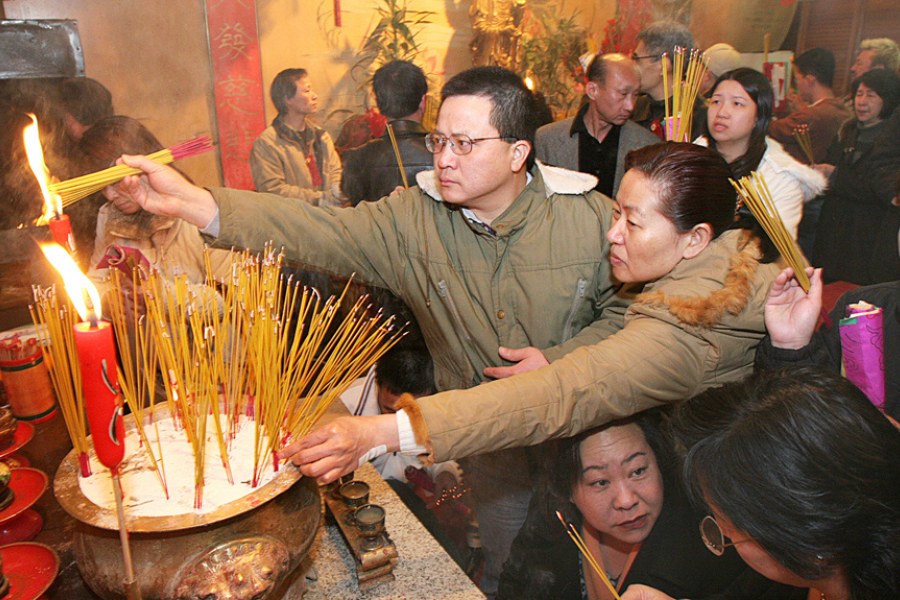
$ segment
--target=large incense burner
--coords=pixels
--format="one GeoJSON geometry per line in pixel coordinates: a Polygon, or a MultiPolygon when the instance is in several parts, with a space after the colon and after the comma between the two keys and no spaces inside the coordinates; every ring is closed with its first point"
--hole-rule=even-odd
{"type": "MultiPolygon", "coordinates": [[[[308,551],[321,520],[321,501],[316,481],[302,477],[294,467],[285,464],[269,481],[239,498],[214,507],[212,494],[207,494],[208,509],[165,516],[135,516],[128,519],[134,568],[143,598],[187,599],[192,598],[216,599],[265,598],[280,588],[308,551]]],[[[85,494],[80,483],[80,467],[78,453],[73,450],[62,462],[54,480],[54,492],[61,506],[78,521],[74,537],[74,553],[82,576],[91,589],[102,598],[120,598],[125,595],[122,575],[124,568],[115,509],[96,504],[85,494]]],[[[133,434],[134,422],[128,417],[127,428],[133,434]]]]}

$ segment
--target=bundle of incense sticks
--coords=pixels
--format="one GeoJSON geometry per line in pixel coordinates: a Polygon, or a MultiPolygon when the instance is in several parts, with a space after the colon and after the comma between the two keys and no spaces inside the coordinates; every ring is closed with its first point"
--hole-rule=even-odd
{"type": "Polygon", "coordinates": [[[167,498],[169,494],[165,475],[164,462],[157,458],[162,456],[157,421],[144,416],[153,414],[157,381],[156,376],[158,361],[155,344],[148,342],[150,334],[149,319],[144,318],[138,310],[126,310],[125,281],[130,280],[131,290],[139,290],[142,283],[141,269],[133,269],[129,275],[118,269],[110,269],[110,275],[114,283],[113,292],[108,295],[108,305],[120,358],[118,369],[118,382],[124,398],[132,413],[136,431],[167,498]],[[151,422],[156,430],[155,438],[157,443],[155,449],[144,426],[151,422]]]}
{"type": "MultiPolygon", "coordinates": [[[[253,486],[258,485],[267,464],[278,470],[277,453],[287,439],[306,434],[334,400],[405,334],[390,318],[370,314],[363,297],[333,329],[344,294],[324,300],[314,291],[282,277],[282,255],[267,248],[262,254],[234,253],[230,277],[225,282],[215,282],[207,253],[207,285],[191,285],[183,275],[167,281],[157,270],[133,276],[131,285],[144,300],[146,317],[128,316],[121,306],[122,290],[110,303],[115,328],[134,332],[118,337],[122,356],[121,389],[143,427],[149,422],[142,415],[153,407],[153,383],[157,369],[162,373],[167,406],[181,425],[194,454],[195,508],[202,508],[207,431],[211,426],[228,479],[233,482],[228,451],[242,416],[252,414],[255,430],[253,486]],[[214,285],[223,287],[219,296],[214,285]]],[[[163,486],[167,489],[161,458],[152,460],[163,486]]],[[[128,275],[114,275],[113,287],[121,288],[128,275]]],[[[144,449],[161,457],[165,448],[149,448],[145,442],[144,449]]],[[[147,439],[140,427],[138,433],[147,439]]]]}
{"type": "Polygon", "coordinates": [[[730,180],[741,199],[748,207],[755,218],[762,226],[784,259],[793,270],[795,276],[803,290],[808,292],[810,288],[810,282],[806,272],[807,263],[797,243],[788,232],[775,206],[771,194],[763,176],[756,172],[752,172],[750,176],[741,178],[739,182],[730,180]]]}
{"type": "Polygon", "coordinates": [[[81,379],[81,373],[75,344],[73,327],[79,318],[67,295],[60,299],[55,287],[43,288],[35,286],[33,290],[34,303],[28,307],[44,352],[52,385],[64,418],[65,425],[73,446],[78,454],[82,476],[89,476],[91,472],[88,457],[87,421],[81,379]]]}
{"type": "Polygon", "coordinates": [[[814,154],[809,133],[809,127],[807,124],[803,124],[793,129],[793,136],[802,150],[810,165],[815,164],[814,154]]]}
{"type": "MultiPolygon", "coordinates": [[[[61,182],[48,184],[49,191],[60,196],[64,207],[71,204],[122,180],[127,176],[141,174],[141,170],[121,164],[96,172],[61,182]]],[[[168,164],[178,160],[210,151],[213,147],[211,138],[207,136],[200,136],[148,155],[150,159],[160,164],[168,164]]]]}
{"type": "Polygon", "coordinates": [[[669,57],[668,53],[663,54],[662,67],[663,83],[664,89],[668,91],[668,78],[665,59],[670,58],[673,62],[673,90],[671,106],[667,95],[665,101],[665,125],[666,139],[670,141],[691,141],[692,124],[694,107],[699,93],[701,83],[707,69],[706,62],[700,50],[675,47],[673,56],[669,57]]]}
{"type": "Polygon", "coordinates": [[[595,572],[601,579],[615,598],[620,600],[620,597],[616,589],[603,569],[592,555],[585,542],[576,528],[570,523],[568,523],[560,512],[556,511],[557,516],[571,538],[589,564],[595,572]]]}
{"type": "Polygon", "coordinates": [[[393,129],[392,125],[389,121],[386,125],[387,130],[398,166],[403,184],[404,188],[409,188],[409,184],[407,178],[398,144],[393,129]]]}

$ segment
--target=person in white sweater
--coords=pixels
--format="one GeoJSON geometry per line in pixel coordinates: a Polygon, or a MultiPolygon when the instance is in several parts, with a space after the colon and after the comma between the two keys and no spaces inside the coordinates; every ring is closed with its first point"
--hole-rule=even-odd
{"type": "Polygon", "coordinates": [[[774,98],[770,82],[761,72],[748,68],[738,68],[721,75],[714,85],[708,108],[704,134],[694,142],[717,150],[728,163],[736,180],[755,171],[763,175],[774,202],[788,232],[796,239],[804,203],[815,197],[825,189],[827,182],[824,176],[790,156],[777,141],[765,136],[771,121],[774,98]]]}

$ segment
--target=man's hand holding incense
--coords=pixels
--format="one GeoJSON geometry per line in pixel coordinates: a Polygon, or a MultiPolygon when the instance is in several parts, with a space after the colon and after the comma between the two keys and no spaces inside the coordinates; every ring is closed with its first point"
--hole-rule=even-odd
{"type": "Polygon", "coordinates": [[[315,430],[302,439],[287,446],[279,454],[280,459],[290,459],[304,475],[317,478],[321,482],[328,483],[354,470],[369,459],[386,452],[399,450],[399,439],[395,415],[388,414],[369,417],[340,417],[315,430]]]}
{"type": "Polygon", "coordinates": [[[793,269],[789,267],[782,271],[775,280],[769,293],[764,311],[765,323],[773,346],[777,348],[792,349],[796,350],[809,344],[815,330],[821,312],[823,286],[821,269],[806,268],[810,279],[810,293],[805,293],[794,276],[793,269]]]}
{"type": "Polygon", "coordinates": [[[218,208],[214,199],[208,190],[195,186],[172,168],[155,162],[143,156],[135,155],[123,155],[121,161],[129,166],[140,169],[144,175],[126,177],[116,186],[120,191],[134,199],[144,210],[156,214],[181,218],[200,228],[206,227],[216,215],[218,208]]]}

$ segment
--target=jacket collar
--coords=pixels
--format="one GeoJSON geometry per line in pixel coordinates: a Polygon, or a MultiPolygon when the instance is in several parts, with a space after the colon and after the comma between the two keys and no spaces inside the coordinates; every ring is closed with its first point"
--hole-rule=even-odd
{"type": "MultiPolygon", "coordinates": [[[[535,178],[540,177],[544,187],[545,197],[549,198],[554,194],[583,194],[592,191],[597,183],[597,178],[591,175],[545,164],[540,161],[536,161],[531,173],[535,178]]],[[[416,181],[423,192],[436,201],[443,201],[439,188],[436,169],[417,172],[416,181]]]]}
{"type": "MultiPolygon", "coordinates": [[[[293,129],[283,122],[282,117],[276,117],[272,122],[272,126],[276,132],[277,136],[281,139],[291,142],[297,142],[303,133],[293,129]]],[[[306,123],[308,129],[314,134],[313,139],[314,143],[318,143],[324,131],[320,128],[308,120],[306,123]]]]}
{"type": "MultiPolygon", "coordinates": [[[[396,137],[408,137],[425,136],[427,132],[419,122],[410,120],[397,119],[390,122],[396,137]]],[[[387,131],[381,137],[386,138],[389,138],[387,131]]]]}
{"type": "MultiPolygon", "coordinates": [[[[509,234],[523,225],[534,201],[537,196],[536,192],[542,188],[544,192],[542,199],[548,199],[554,194],[582,194],[590,192],[596,185],[597,180],[594,176],[544,164],[536,160],[535,167],[528,175],[528,182],[523,190],[508,208],[488,226],[481,222],[470,209],[462,208],[461,211],[469,221],[492,234],[499,235],[509,234]]],[[[444,202],[439,190],[436,169],[418,172],[416,178],[417,183],[424,193],[435,201],[444,202]]]]}
{"type": "Polygon", "coordinates": [[[760,253],[758,240],[745,230],[732,230],[723,233],[709,244],[699,256],[691,260],[682,260],[669,274],[657,281],[647,285],[646,290],[636,298],[635,303],[664,308],[685,325],[709,329],[720,323],[727,313],[736,316],[743,312],[753,292],[753,280],[759,264],[760,253]],[[725,269],[724,284],[706,295],[684,295],[668,294],[661,289],[668,284],[683,281],[687,283],[710,278],[720,279],[718,269],[725,269]]]}
{"type": "Polygon", "coordinates": [[[107,223],[106,232],[108,237],[116,237],[139,240],[150,239],[159,232],[170,229],[175,225],[176,221],[175,217],[168,217],[141,213],[139,217],[135,215],[127,215],[118,210],[112,203],[107,203],[106,207],[107,223]]]}

